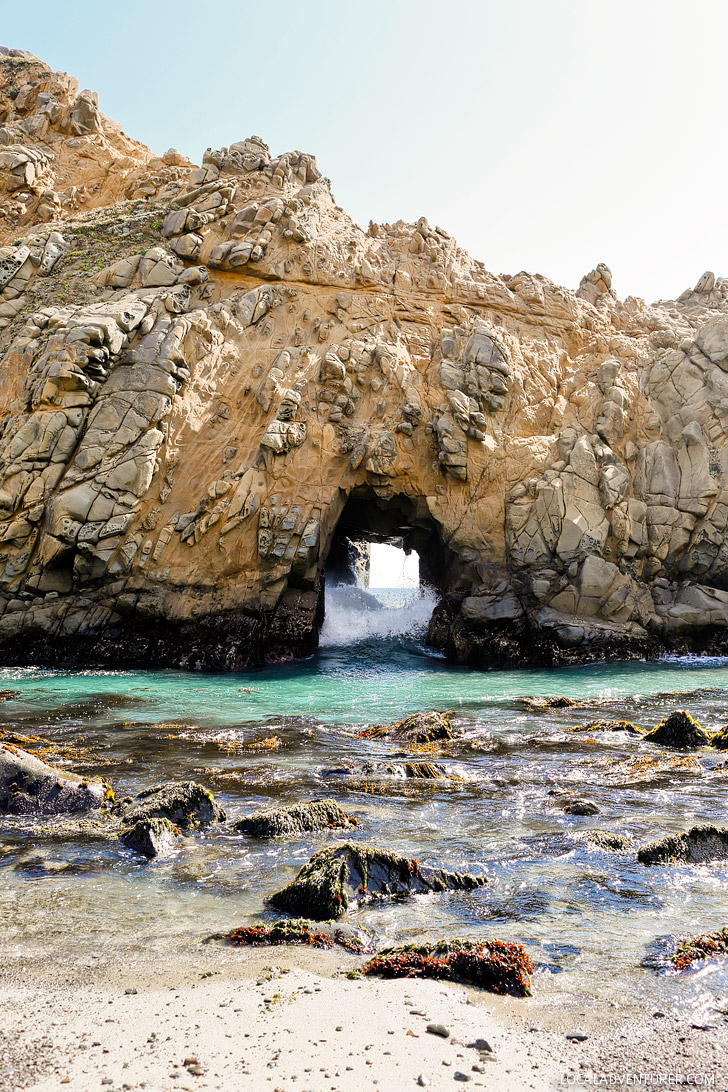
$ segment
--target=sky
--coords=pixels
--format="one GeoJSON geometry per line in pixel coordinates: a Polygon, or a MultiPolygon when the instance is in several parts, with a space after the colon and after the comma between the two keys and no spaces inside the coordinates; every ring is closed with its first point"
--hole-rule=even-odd
{"type": "Polygon", "coordinates": [[[728,160],[725,126],[728,2],[719,0],[369,0],[346,4],[338,0],[207,0],[127,0],[122,6],[103,0],[36,0],[31,4],[3,4],[0,44],[28,49],[57,69],[67,70],[100,95],[100,108],[160,155],[172,145],[199,163],[203,152],[255,134],[263,137],[276,155],[295,148],[315,154],[337,200],[360,223],[426,219],[444,228],[494,273],[538,272],[572,289],[601,260],[610,266],[619,297],[675,298],[707,269],[728,276],[728,220],[720,204],[728,160]]]}

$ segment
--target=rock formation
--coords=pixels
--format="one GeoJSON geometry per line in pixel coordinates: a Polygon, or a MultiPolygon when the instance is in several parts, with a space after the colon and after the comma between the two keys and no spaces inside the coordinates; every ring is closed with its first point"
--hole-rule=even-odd
{"type": "Polygon", "coordinates": [[[441,593],[429,637],[453,659],[465,663],[557,662],[722,645],[728,628],[728,281],[707,273],[676,301],[619,300],[606,265],[586,275],[576,293],[531,274],[493,275],[428,220],[359,226],[337,205],[312,156],[297,151],[274,156],[257,136],[205,153],[198,167],[173,150],[157,158],[101,112],[96,95],[20,50],[0,52],[0,658],[5,662],[156,664],[230,670],[311,653],[323,618],[326,558],[367,564],[367,541],[392,541],[419,552],[422,578],[441,593]]]}

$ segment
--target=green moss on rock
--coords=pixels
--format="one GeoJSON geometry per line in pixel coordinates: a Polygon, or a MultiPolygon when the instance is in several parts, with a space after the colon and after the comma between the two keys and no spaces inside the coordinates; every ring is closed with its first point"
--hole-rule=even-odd
{"type": "Polygon", "coordinates": [[[677,749],[696,749],[711,742],[710,736],[694,718],[685,710],[674,710],[656,726],[643,737],[646,741],[677,749]]]}
{"type": "Polygon", "coordinates": [[[360,738],[380,738],[420,744],[453,739],[452,726],[449,713],[442,713],[432,711],[414,714],[397,723],[370,727],[359,733],[360,738]]]}
{"type": "Polygon", "coordinates": [[[368,846],[346,843],[317,852],[287,887],[275,893],[269,900],[270,904],[288,913],[323,920],[340,917],[350,905],[374,899],[448,890],[470,890],[485,883],[483,878],[421,866],[418,861],[368,846]]]}
{"type": "Polygon", "coordinates": [[[710,742],[712,746],[718,749],[728,750],[728,725],[727,725],[711,736],[710,742]]]}
{"type": "Polygon", "coordinates": [[[210,791],[203,786],[193,781],[171,782],[154,786],[140,793],[130,802],[121,802],[114,810],[126,825],[132,825],[141,820],[156,818],[164,818],[185,830],[199,825],[225,821],[226,816],[224,810],[218,805],[210,791]]]}
{"type": "Polygon", "coordinates": [[[263,810],[251,814],[233,824],[235,830],[253,837],[266,838],[297,835],[310,831],[341,828],[357,825],[357,820],[346,815],[338,803],[331,798],[283,807],[263,810]]]}

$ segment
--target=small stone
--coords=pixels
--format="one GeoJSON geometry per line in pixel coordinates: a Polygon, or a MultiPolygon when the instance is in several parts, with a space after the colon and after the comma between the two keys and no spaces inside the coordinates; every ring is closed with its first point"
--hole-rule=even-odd
{"type": "Polygon", "coordinates": [[[460,1071],[456,1071],[454,1075],[454,1080],[461,1082],[468,1082],[472,1080],[471,1076],[460,1071]]]}
{"type": "Polygon", "coordinates": [[[471,1068],[473,1072],[480,1073],[486,1073],[486,1067],[481,1063],[475,1063],[471,1068]]]}
{"type": "Polygon", "coordinates": [[[588,1035],[578,1032],[568,1033],[566,1036],[567,1039],[573,1042],[583,1042],[588,1039],[588,1035]]]}
{"type": "Polygon", "coordinates": [[[467,1044],[469,1048],[483,1052],[494,1053],[493,1048],[488,1041],[483,1038],[477,1038],[474,1042],[467,1044]]]}
{"type": "Polygon", "coordinates": [[[450,1033],[449,1029],[442,1024],[436,1023],[429,1023],[426,1029],[428,1033],[449,1039],[450,1033]]]}
{"type": "Polygon", "coordinates": [[[663,1018],[667,1015],[665,1013],[659,1010],[657,1010],[652,1014],[654,1019],[655,1018],[663,1018]]]}
{"type": "Polygon", "coordinates": [[[125,994],[128,995],[137,995],[138,992],[136,988],[128,988],[126,989],[125,990],[125,994]]]}
{"type": "Polygon", "coordinates": [[[425,1074],[420,1074],[417,1078],[417,1082],[418,1086],[423,1087],[428,1087],[431,1083],[430,1078],[425,1074]]]}

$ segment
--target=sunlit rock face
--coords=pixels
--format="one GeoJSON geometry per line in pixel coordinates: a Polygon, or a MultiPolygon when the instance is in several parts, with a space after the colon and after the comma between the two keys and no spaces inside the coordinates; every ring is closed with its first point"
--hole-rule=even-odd
{"type": "Polygon", "coordinates": [[[608,268],[600,264],[573,292],[534,275],[494,276],[427,220],[361,228],[337,205],[312,156],[297,151],[275,157],[257,136],[206,153],[198,167],[173,150],[158,159],[102,113],[96,95],[27,54],[4,50],[0,55],[0,653],[3,662],[158,664],[228,670],[308,654],[315,648],[324,610],[324,567],[343,540],[392,542],[420,552],[422,576],[441,596],[430,626],[430,639],[454,659],[467,663],[554,662],[722,645],[728,622],[728,448],[728,281],[707,273],[676,301],[619,300],[608,268]]]}

